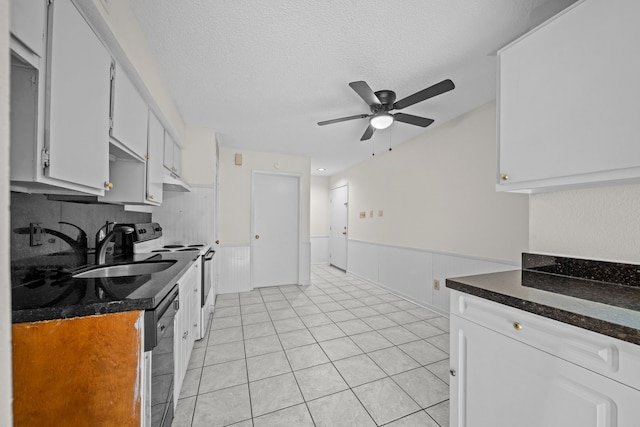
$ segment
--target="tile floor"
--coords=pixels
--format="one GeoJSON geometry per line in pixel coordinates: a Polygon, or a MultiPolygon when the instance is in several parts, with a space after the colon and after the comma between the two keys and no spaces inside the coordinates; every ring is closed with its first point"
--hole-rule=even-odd
{"type": "Polygon", "coordinates": [[[192,354],[172,426],[237,426],[241,427],[284,426],[409,426],[448,427],[449,323],[448,319],[405,300],[387,291],[328,266],[313,266],[310,286],[286,286],[263,288],[249,292],[219,295],[209,328],[208,336],[197,342],[192,354]]]}

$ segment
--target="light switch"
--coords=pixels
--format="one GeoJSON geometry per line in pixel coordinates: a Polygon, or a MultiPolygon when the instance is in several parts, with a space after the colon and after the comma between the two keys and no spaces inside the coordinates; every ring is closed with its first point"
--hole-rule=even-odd
{"type": "Polygon", "coordinates": [[[383,215],[383,210],[378,210],[378,217],[382,217],[383,215]]]}
{"type": "Polygon", "coordinates": [[[359,215],[359,217],[362,219],[366,218],[366,212],[362,211],[364,212],[360,212],[359,215]]]}
{"type": "Polygon", "coordinates": [[[235,153],[235,165],[240,166],[242,165],[242,154],[240,153],[235,153]]]}

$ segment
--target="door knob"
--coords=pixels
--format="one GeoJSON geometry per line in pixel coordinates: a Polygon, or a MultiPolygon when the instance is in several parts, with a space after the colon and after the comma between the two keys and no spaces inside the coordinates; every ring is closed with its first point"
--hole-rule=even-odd
{"type": "Polygon", "coordinates": [[[257,233],[255,236],[255,239],[259,239],[260,237],[257,233]]]}

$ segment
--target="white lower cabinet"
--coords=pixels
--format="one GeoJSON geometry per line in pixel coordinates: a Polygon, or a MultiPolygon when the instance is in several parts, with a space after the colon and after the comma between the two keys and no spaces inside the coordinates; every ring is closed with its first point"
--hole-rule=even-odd
{"type": "Polygon", "coordinates": [[[582,427],[629,426],[636,425],[640,416],[640,390],[611,378],[619,374],[621,370],[629,369],[631,383],[637,380],[640,350],[631,344],[596,334],[596,339],[577,337],[558,344],[555,350],[546,340],[553,337],[546,334],[557,332],[554,340],[561,341],[571,326],[488,301],[454,292],[452,296],[451,337],[450,425],[462,427],[582,427]],[[581,358],[594,366],[600,365],[601,374],[578,364],[581,358]],[[510,336],[523,332],[516,338],[510,336]]]}
{"type": "Polygon", "coordinates": [[[179,288],[179,308],[174,321],[174,361],[175,365],[174,374],[174,406],[178,405],[177,404],[196,336],[196,332],[193,325],[193,319],[198,313],[200,301],[199,298],[199,260],[196,260],[178,282],[179,288]]]}

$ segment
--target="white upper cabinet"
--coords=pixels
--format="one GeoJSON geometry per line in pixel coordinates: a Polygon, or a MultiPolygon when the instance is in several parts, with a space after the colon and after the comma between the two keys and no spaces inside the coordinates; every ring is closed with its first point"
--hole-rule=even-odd
{"type": "Polygon", "coordinates": [[[153,113],[149,111],[147,159],[147,185],[146,198],[148,202],[162,203],[163,191],[163,181],[164,173],[163,164],[164,138],[165,134],[163,126],[153,113]]]}
{"type": "Polygon", "coordinates": [[[69,0],[56,0],[49,7],[50,18],[47,81],[48,85],[47,116],[45,143],[49,158],[45,172],[48,177],[102,191],[109,186],[109,116],[111,56],[76,8],[69,0]]]}
{"type": "Polygon", "coordinates": [[[10,30],[12,35],[17,39],[26,47],[38,56],[42,57],[44,52],[46,5],[48,0],[12,0],[10,3],[10,30]]]}
{"type": "Polygon", "coordinates": [[[110,136],[118,142],[122,144],[140,158],[144,158],[147,153],[147,120],[148,108],[146,103],[124,70],[119,64],[115,63],[113,70],[111,101],[111,123],[110,136]]]}
{"type": "Polygon", "coordinates": [[[180,176],[181,168],[181,154],[180,147],[176,144],[174,140],[169,133],[165,131],[164,150],[164,166],[175,175],[180,176]]]}
{"type": "Polygon", "coordinates": [[[637,116],[640,109],[640,57],[637,53],[637,43],[640,38],[640,2],[625,0],[586,0],[576,4],[503,49],[499,53],[499,86],[498,101],[499,165],[497,178],[499,191],[546,191],[572,186],[587,186],[599,183],[619,183],[640,181],[640,121],[637,116]]]}

